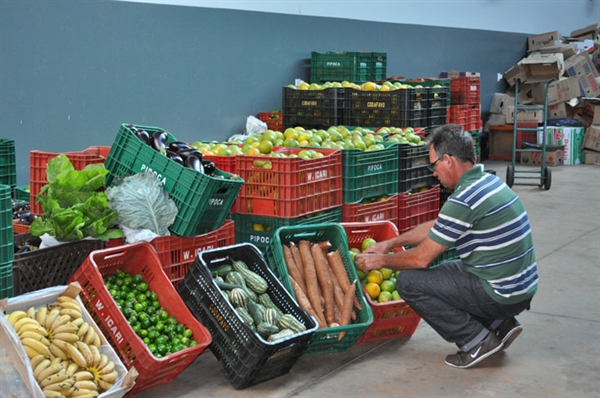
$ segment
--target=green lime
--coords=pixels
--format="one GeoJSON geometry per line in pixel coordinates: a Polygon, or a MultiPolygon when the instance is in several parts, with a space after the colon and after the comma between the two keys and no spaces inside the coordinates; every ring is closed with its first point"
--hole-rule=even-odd
{"type": "Polygon", "coordinates": [[[185,330],[185,326],[182,324],[178,323],[176,326],[176,330],[178,333],[179,334],[183,334],[184,330],[185,330]]]}
{"type": "Polygon", "coordinates": [[[148,349],[154,354],[157,350],[157,346],[153,343],[151,343],[147,345],[148,349]]]}
{"type": "Polygon", "coordinates": [[[133,284],[133,277],[130,276],[126,276],[123,280],[123,284],[126,286],[132,286],[133,284]]]}
{"type": "Polygon", "coordinates": [[[179,323],[175,317],[173,316],[169,316],[168,318],[168,322],[169,324],[174,326],[178,324],[179,323]]]}
{"type": "Polygon", "coordinates": [[[193,332],[188,328],[186,328],[183,333],[184,336],[190,338],[192,337],[193,332]]]}
{"type": "Polygon", "coordinates": [[[144,292],[148,291],[149,287],[148,287],[147,283],[143,282],[141,282],[137,284],[136,289],[140,292],[144,292]]]}
{"type": "Polygon", "coordinates": [[[136,295],[138,302],[143,303],[141,302],[146,302],[148,298],[147,298],[146,294],[142,293],[140,293],[136,295]]]}
{"type": "Polygon", "coordinates": [[[154,301],[153,299],[151,306],[154,310],[156,310],[157,313],[160,308],[160,303],[158,301],[154,301]]]}
{"type": "Polygon", "coordinates": [[[158,315],[161,320],[167,320],[169,316],[168,312],[163,308],[159,310],[158,315]]]}
{"type": "Polygon", "coordinates": [[[143,276],[141,274],[137,274],[133,276],[133,282],[136,284],[143,283],[143,276]]]}
{"type": "Polygon", "coordinates": [[[143,341],[146,345],[147,347],[150,343],[151,345],[151,341],[149,337],[146,336],[142,338],[143,341]]]}
{"type": "Polygon", "coordinates": [[[189,343],[192,341],[187,337],[184,336],[179,339],[180,343],[186,346],[189,346],[189,343]]]}
{"type": "Polygon", "coordinates": [[[155,341],[160,334],[157,330],[153,329],[149,329],[151,330],[148,330],[148,337],[149,337],[151,341],[155,341]]]}
{"type": "Polygon", "coordinates": [[[162,333],[165,327],[164,323],[159,321],[155,325],[155,327],[157,331],[162,333]]]}
{"type": "Polygon", "coordinates": [[[157,294],[155,292],[151,292],[150,296],[151,300],[156,302],[157,300],[157,294]]]}
{"type": "Polygon", "coordinates": [[[198,344],[198,342],[194,340],[191,340],[188,346],[191,347],[197,346],[198,344]]]}

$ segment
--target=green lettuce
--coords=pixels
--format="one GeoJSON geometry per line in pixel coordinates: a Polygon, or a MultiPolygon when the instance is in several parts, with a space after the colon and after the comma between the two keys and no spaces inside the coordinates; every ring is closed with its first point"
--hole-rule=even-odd
{"type": "Polygon", "coordinates": [[[123,237],[123,231],[117,227],[117,214],[110,209],[105,192],[100,190],[104,185],[108,171],[103,164],[90,164],[80,171],[75,170],[67,155],[60,155],[48,161],[47,174],[48,184],[42,187],[36,198],[36,203],[40,203],[44,213],[42,217],[36,218],[30,227],[30,233],[35,236],[40,236],[46,233],[63,242],[77,241],[89,237],[105,240],[123,237]]]}

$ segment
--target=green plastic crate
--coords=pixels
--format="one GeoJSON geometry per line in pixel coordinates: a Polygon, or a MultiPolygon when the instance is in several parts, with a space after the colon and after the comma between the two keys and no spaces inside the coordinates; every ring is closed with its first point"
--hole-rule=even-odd
{"type": "Polygon", "coordinates": [[[0,299],[14,297],[13,286],[13,280],[12,265],[11,261],[6,263],[0,263],[0,299]]]}
{"type": "Polygon", "coordinates": [[[446,250],[446,251],[436,258],[429,267],[430,268],[435,268],[439,266],[442,262],[446,261],[459,259],[459,256],[457,251],[455,247],[451,247],[447,249],[446,250]]]}
{"type": "Polygon", "coordinates": [[[367,81],[384,80],[387,72],[387,53],[371,52],[311,52],[311,83],[338,82],[346,81],[354,83],[363,83],[367,81]]]}
{"type": "Polygon", "coordinates": [[[26,186],[17,186],[13,188],[12,195],[13,199],[19,200],[25,202],[29,202],[30,200],[30,194],[29,187],[28,185],[26,186]]]}
{"type": "Polygon", "coordinates": [[[393,195],[398,193],[398,165],[399,157],[398,144],[394,143],[383,143],[384,149],[372,151],[361,151],[356,149],[342,150],[342,199],[343,203],[354,203],[359,202],[364,199],[384,195],[393,195]]]}
{"type": "Polygon", "coordinates": [[[16,184],[16,164],[15,147],[15,143],[13,139],[4,138],[0,138],[0,184],[7,185],[13,188],[16,184]]]}
{"type": "Polygon", "coordinates": [[[252,243],[263,252],[268,246],[274,233],[279,227],[300,225],[330,223],[328,222],[338,223],[342,221],[342,206],[328,210],[322,211],[304,216],[289,218],[284,218],[257,216],[239,213],[233,213],[230,217],[234,220],[235,226],[235,243],[252,243]]]}
{"type": "MultiPolygon", "coordinates": [[[[171,160],[140,140],[127,124],[122,124],[114,143],[105,162],[105,167],[110,171],[106,179],[105,186],[109,187],[115,178],[142,172],[153,172],[162,183],[165,189],[178,208],[178,212],[175,222],[169,229],[174,233],[181,236],[193,236],[213,231],[222,225],[235,201],[244,182],[241,178],[232,179],[232,174],[216,169],[215,173],[220,177],[212,177],[181,165],[171,160]]],[[[150,134],[159,131],[167,131],[156,127],[134,126],[145,130],[150,134]]],[[[168,142],[176,141],[175,137],[168,132],[168,142]]]]}
{"type": "Polygon", "coordinates": [[[351,281],[357,280],[356,295],[363,309],[357,312],[357,317],[354,323],[344,326],[321,328],[316,331],[305,350],[304,355],[315,355],[337,353],[346,351],[351,348],[373,322],[374,316],[371,308],[364,297],[363,290],[358,286],[360,282],[353,262],[349,254],[348,241],[345,231],[340,224],[328,224],[317,224],[281,227],[276,231],[266,251],[265,255],[267,262],[288,292],[296,299],[285,263],[282,246],[292,241],[297,244],[301,240],[307,240],[313,243],[328,241],[332,244],[331,251],[339,250],[345,267],[351,281]],[[338,342],[339,332],[346,332],[345,338],[338,342]]]}

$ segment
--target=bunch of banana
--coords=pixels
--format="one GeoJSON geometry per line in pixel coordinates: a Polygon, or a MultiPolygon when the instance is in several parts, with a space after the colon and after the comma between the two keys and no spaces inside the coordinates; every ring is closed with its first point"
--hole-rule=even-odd
{"type": "Polygon", "coordinates": [[[51,356],[49,349],[50,342],[47,338],[48,334],[45,328],[35,319],[30,318],[27,312],[19,310],[5,316],[9,323],[15,330],[21,342],[26,353],[30,359],[38,355],[43,355],[44,357],[49,359],[51,356]]]}
{"type": "Polygon", "coordinates": [[[61,295],[52,303],[49,306],[50,309],[55,309],[55,308],[59,310],[60,315],[69,315],[72,321],[82,317],[82,309],[77,300],[69,296],[61,295]]]}
{"type": "Polygon", "coordinates": [[[93,383],[97,385],[100,391],[104,391],[110,389],[114,384],[117,379],[118,375],[114,362],[108,358],[106,354],[101,354],[97,346],[85,344],[84,342],[79,341],[75,343],[68,345],[68,350],[70,358],[83,369],[89,372],[93,375],[93,383]]]}
{"type": "Polygon", "coordinates": [[[41,356],[37,356],[31,359],[31,363],[35,379],[44,394],[45,397],[70,397],[75,390],[73,378],[69,377],[63,365],[60,361],[50,360],[41,356]]]}

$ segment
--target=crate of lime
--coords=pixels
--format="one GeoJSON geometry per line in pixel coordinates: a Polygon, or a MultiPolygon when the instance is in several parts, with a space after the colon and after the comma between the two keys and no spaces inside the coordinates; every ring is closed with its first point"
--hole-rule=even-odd
{"type": "Polygon", "coordinates": [[[80,296],[85,306],[123,362],[128,369],[135,367],[139,374],[132,395],[154,386],[172,381],[207,348],[211,341],[210,333],[189,311],[161,267],[160,260],[151,245],[145,242],[131,244],[92,252],[70,280],[80,282],[82,289],[80,296]]]}

